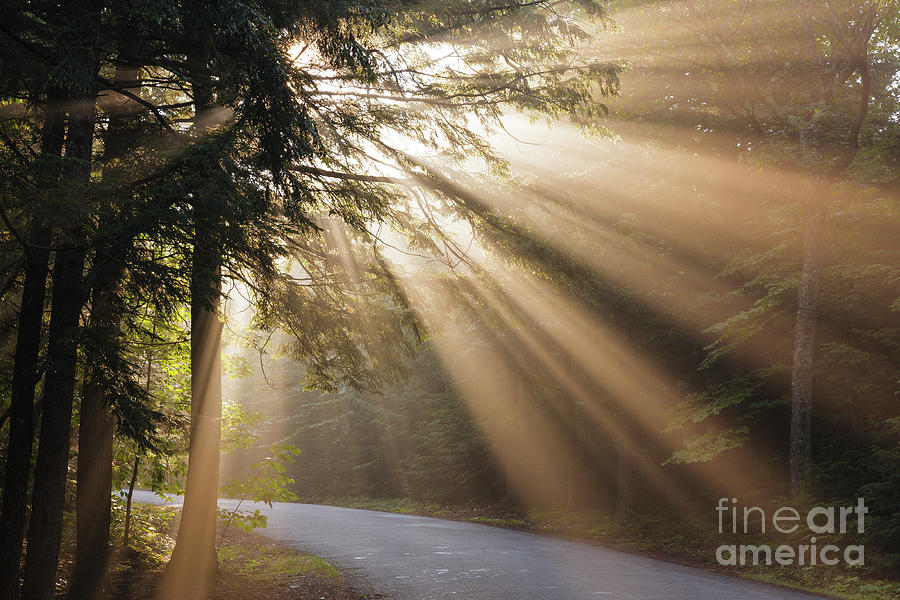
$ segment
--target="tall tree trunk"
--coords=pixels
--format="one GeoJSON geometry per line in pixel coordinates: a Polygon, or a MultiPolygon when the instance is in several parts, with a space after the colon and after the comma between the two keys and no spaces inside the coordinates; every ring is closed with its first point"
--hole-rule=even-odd
{"type": "MultiPolygon", "coordinates": [[[[25,528],[28,483],[31,465],[35,414],[34,403],[35,387],[38,381],[38,362],[46,289],[51,231],[43,224],[40,216],[34,216],[32,222],[30,236],[30,248],[27,254],[23,290],[17,330],[11,400],[9,412],[10,424],[6,466],[4,475],[2,517],[0,517],[0,598],[14,599],[18,596],[19,572],[25,528]]],[[[54,97],[48,103],[42,132],[41,159],[53,163],[53,167],[46,165],[37,175],[41,186],[53,186],[58,176],[57,166],[64,139],[64,110],[59,99],[54,97]]]]}
{"type": "MultiPolygon", "coordinates": [[[[101,597],[108,566],[114,430],[115,426],[110,401],[107,397],[102,352],[113,350],[118,343],[121,316],[116,303],[124,267],[117,258],[117,247],[103,245],[97,249],[93,270],[94,277],[91,308],[91,325],[98,331],[97,346],[89,350],[86,362],[89,370],[85,377],[80,415],[76,488],[76,568],[70,593],[71,599],[90,600],[101,597]]],[[[135,108],[134,103],[114,95],[105,107],[109,117],[109,123],[104,139],[105,158],[109,163],[123,156],[133,145],[134,136],[129,134],[128,121],[135,108]]],[[[140,68],[119,65],[114,76],[115,85],[134,88],[140,78],[140,68]]],[[[118,168],[106,167],[103,178],[114,180],[121,175],[118,168]]],[[[110,206],[104,218],[112,220],[114,209],[110,206]]]]}
{"type": "MultiPolygon", "coordinates": [[[[69,454],[70,431],[77,359],[76,337],[82,302],[82,276],[85,252],[82,244],[75,248],[57,252],[53,273],[54,277],[49,336],[48,369],[46,377],[38,456],[36,466],[31,518],[28,535],[28,547],[22,597],[26,600],[48,600],[53,597],[58,556],[61,535],[69,454]]],[[[77,232],[70,231],[66,241],[76,239],[77,232]]]]}
{"type": "Polygon", "coordinates": [[[123,548],[128,551],[130,531],[133,494],[135,487],[140,465],[140,453],[135,459],[129,484],[126,501],[126,511],[124,523],[123,548]]]}
{"type": "MultiPolygon", "coordinates": [[[[211,588],[216,568],[216,531],[221,417],[221,342],[222,324],[219,317],[221,285],[221,253],[218,240],[218,218],[215,210],[204,198],[198,198],[194,206],[194,243],[191,291],[191,435],[185,499],[175,548],[167,570],[163,588],[163,597],[191,599],[205,597],[211,588]]],[[[193,88],[196,109],[195,126],[202,135],[212,107],[212,96],[208,86],[195,82],[193,88]]]]}
{"type": "Polygon", "coordinates": [[[824,216],[824,207],[816,207],[813,214],[807,218],[804,235],[804,258],[798,297],[798,306],[796,319],[792,374],[792,401],[790,442],[790,479],[792,496],[796,497],[802,492],[805,482],[805,474],[810,465],[812,428],[811,424],[813,375],[817,308],[820,294],[822,262],[822,232],[824,216]]]}
{"type": "MultiPolygon", "coordinates": [[[[126,553],[128,551],[131,521],[132,504],[133,494],[138,476],[141,456],[140,451],[138,447],[138,452],[133,465],[126,501],[126,512],[124,524],[123,547],[126,553]]],[[[147,363],[145,385],[145,389],[148,396],[150,395],[153,364],[153,353],[152,346],[147,346],[147,363]]],[[[156,323],[154,319],[152,327],[152,340],[156,335],[156,323]]]]}
{"type": "MultiPolygon", "coordinates": [[[[85,258],[84,221],[77,216],[73,216],[60,238],[53,271],[53,287],[48,346],[48,366],[44,384],[44,399],[30,523],[22,596],[24,600],[50,600],[54,595],[56,574],[61,536],[69,455],[70,431],[77,361],[77,333],[83,301],[83,273],[85,258]]],[[[96,43],[99,8],[89,3],[72,7],[83,21],[78,44],[74,44],[72,83],[75,90],[69,103],[69,121],[66,142],[66,161],[63,165],[63,179],[73,187],[87,184],[90,180],[96,92],[94,85],[98,62],[93,50],[96,43]]],[[[81,215],[81,210],[74,210],[73,215],[81,215]]]]}
{"type": "MultiPolygon", "coordinates": [[[[795,498],[802,493],[807,483],[806,475],[812,459],[812,398],[815,340],[818,306],[821,284],[826,206],[818,190],[805,224],[803,265],[798,295],[798,308],[795,326],[792,374],[792,406],[790,440],[790,477],[791,493],[795,498]]],[[[834,166],[830,174],[836,181],[852,163],[858,153],[860,132],[868,113],[872,95],[872,79],[869,67],[868,49],[875,26],[879,3],[867,3],[861,13],[859,23],[858,53],[855,59],[860,78],[860,93],[858,110],[849,134],[847,148],[834,166]]]]}
{"type": "MultiPolygon", "coordinates": [[[[205,596],[213,580],[216,563],[215,553],[221,412],[221,362],[220,358],[222,325],[218,313],[218,299],[209,307],[202,298],[192,299],[191,314],[191,439],[184,504],[175,548],[166,574],[165,597],[191,599],[205,596]]],[[[218,259],[217,253],[209,252],[201,243],[194,250],[194,269],[218,259]]],[[[198,284],[203,281],[209,286],[209,277],[194,277],[198,284]]],[[[219,277],[215,277],[217,286],[219,277]]]]}
{"type": "MultiPolygon", "coordinates": [[[[83,387],[78,439],[78,449],[76,479],[76,567],[69,598],[89,600],[100,597],[107,569],[111,502],[114,419],[104,399],[103,377],[91,372],[83,387]]],[[[92,306],[92,321],[95,309],[105,301],[95,290],[92,306]]],[[[91,364],[91,352],[85,364],[91,364]]]]}

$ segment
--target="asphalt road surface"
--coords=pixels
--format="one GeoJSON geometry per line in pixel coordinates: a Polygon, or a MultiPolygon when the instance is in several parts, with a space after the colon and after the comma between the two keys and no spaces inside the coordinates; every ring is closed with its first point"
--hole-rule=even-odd
{"type": "MultiPolygon", "coordinates": [[[[392,600],[476,599],[481,600],[573,600],[577,599],[656,600],[792,600],[818,598],[811,595],[581,543],[555,539],[534,534],[476,524],[415,516],[306,504],[276,503],[273,508],[244,503],[240,509],[260,508],[268,517],[268,527],[257,532],[263,535],[317,555],[344,569],[361,590],[392,600]]],[[[161,504],[165,502],[151,492],[135,491],[135,502],[161,504]]],[[[237,501],[219,500],[222,507],[233,508],[237,501]]]]}

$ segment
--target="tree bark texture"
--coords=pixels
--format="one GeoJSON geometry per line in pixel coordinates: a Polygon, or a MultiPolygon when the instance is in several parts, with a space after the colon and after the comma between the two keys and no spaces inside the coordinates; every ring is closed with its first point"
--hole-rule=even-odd
{"type": "MultiPolygon", "coordinates": [[[[50,229],[37,214],[32,220],[29,249],[26,256],[23,290],[18,321],[9,417],[10,421],[6,466],[4,476],[2,514],[0,518],[0,597],[13,599],[18,596],[19,572],[26,521],[27,492],[31,466],[35,416],[34,403],[35,387],[39,379],[38,365],[48,270],[49,248],[52,238],[50,229]]],[[[56,168],[64,140],[64,110],[57,98],[53,98],[48,104],[42,131],[41,158],[55,166],[43,165],[43,172],[37,173],[39,183],[47,186],[54,185],[58,175],[56,168]]]]}
{"type": "MultiPolygon", "coordinates": [[[[54,597],[58,559],[61,538],[69,457],[70,434],[77,361],[77,336],[83,300],[83,274],[85,259],[84,225],[82,211],[74,206],[73,215],[68,224],[61,232],[53,270],[53,287],[48,344],[48,365],[44,385],[44,399],[35,476],[22,595],[23,600],[49,600],[54,597]]],[[[99,64],[95,52],[100,8],[90,1],[71,5],[80,23],[83,35],[73,47],[71,86],[72,92],[68,104],[69,115],[65,159],[62,170],[63,181],[73,190],[72,201],[78,201],[77,188],[90,182],[96,92],[95,79],[99,64]]]]}
{"type": "MultiPolygon", "coordinates": [[[[218,217],[209,200],[201,197],[195,201],[194,212],[195,234],[191,289],[191,435],[184,505],[176,543],[163,583],[163,597],[192,599],[207,597],[214,577],[216,565],[216,532],[222,399],[221,394],[221,344],[222,324],[219,317],[222,257],[218,241],[218,217]]],[[[212,108],[212,95],[207,84],[195,83],[193,88],[196,109],[195,124],[200,134],[204,133],[208,115],[212,108]]]]}
{"type": "Polygon", "coordinates": [[[811,459],[813,377],[817,312],[821,283],[824,208],[818,208],[807,219],[804,236],[804,256],[798,296],[798,303],[795,330],[791,389],[792,395],[790,442],[790,475],[791,493],[794,498],[802,493],[811,459]]]}
{"type": "MultiPolygon", "coordinates": [[[[112,412],[112,402],[107,393],[102,356],[103,351],[113,351],[119,342],[121,314],[116,302],[124,271],[115,246],[109,242],[97,248],[93,269],[93,287],[91,305],[91,325],[97,332],[96,345],[87,352],[85,381],[83,387],[78,441],[76,504],[76,568],[69,597],[79,600],[93,600],[102,596],[108,567],[112,485],[113,448],[115,424],[112,412]]],[[[110,120],[103,140],[107,165],[132,149],[134,138],[128,128],[129,116],[136,111],[134,102],[113,94],[105,107],[110,120]]],[[[119,65],[113,80],[118,86],[135,88],[140,79],[140,68],[128,65],[119,65]]],[[[121,175],[115,167],[106,167],[103,173],[104,179],[114,180],[121,175]]],[[[108,206],[106,218],[112,218],[113,208],[108,206]]]]}

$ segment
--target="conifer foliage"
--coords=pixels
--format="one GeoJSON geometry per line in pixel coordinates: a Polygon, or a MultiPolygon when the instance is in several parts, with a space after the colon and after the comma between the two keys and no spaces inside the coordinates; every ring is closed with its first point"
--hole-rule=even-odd
{"type": "MultiPolygon", "coordinates": [[[[509,108],[590,122],[604,111],[597,99],[616,90],[618,66],[586,59],[577,50],[589,37],[579,21],[605,22],[599,3],[467,1],[449,2],[106,2],[72,0],[64,2],[3,2],[2,62],[3,259],[5,308],[18,320],[3,501],[0,582],[3,597],[50,598],[54,593],[65,503],[72,417],[80,410],[82,440],[74,448],[91,456],[78,462],[78,558],[74,594],[80,598],[100,597],[106,568],[113,430],[145,449],[160,449],[168,412],[141,382],[141,355],[133,341],[163,342],[148,329],[147,313],[163,324],[175,322],[191,307],[191,432],[185,517],[170,571],[178,598],[203,595],[214,560],[210,528],[215,519],[216,477],[221,399],[218,391],[221,300],[235,284],[249,289],[263,326],[296,329],[298,355],[312,360],[316,381],[372,385],[392,371],[392,352],[361,350],[359,335],[327,335],[298,318],[322,293],[351,295],[357,285],[313,281],[313,263],[326,261],[317,239],[330,221],[343,222],[362,237],[379,221],[407,231],[423,245],[441,244],[434,225],[410,208],[410,186],[454,204],[442,167],[477,157],[502,171],[503,163],[470,120],[490,131],[509,108]],[[436,162],[407,154],[410,144],[443,156],[436,162]],[[305,278],[280,268],[290,260],[308,264],[305,278]],[[19,572],[29,498],[31,509],[23,570],[19,572]],[[37,434],[38,448],[30,497],[31,447],[37,434]],[[41,317],[49,305],[49,326],[41,317]]],[[[396,342],[407,348],[416,335],[399,292],[388,283],[389,312],[400,313],[396,342]]]]}

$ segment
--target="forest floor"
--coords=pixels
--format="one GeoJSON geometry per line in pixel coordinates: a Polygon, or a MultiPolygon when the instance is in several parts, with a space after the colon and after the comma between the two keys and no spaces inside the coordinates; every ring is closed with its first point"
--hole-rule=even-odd
{"type": "Polygon", "coordinates": [[[375,499],[363,497],[325,498],[303,500],[312,503],[424,516],[479,523],[591,543],[626,552],[726,574],[851,600],[888,600],[900,598],[900,581],[887,577],[885,572],[872,567],[804,566],[722,566],[715,561],[715,549],[721,544],[772,544],[771,540],[738,536],[732,540],[686,522],[676,522],[662,517],[639,515],[623,521],[600,511],[561,511],[530,512],[508,507],[494,506],[456,506],[424,503],[405,499],[375,499]]]}
{"type": "MultiPolygon", "coordinates": [[[[218,552],[219,563],[213,600],[363,600],[370,597],[357,591],[336,567],[314,555],[303,553],[259,535],[245,532],[233,527],[224,532],[220,523],[218,534],[220,540],[218,552]]],[[[180,508],[136,506],[131,549],[125,554],[119,552],[111,571],[109,600],[153,600],[155,590],[173,548],[180,508]]],[[[72,566],[71,556],[64,556],[60,566],[58,597],[63,597],[72,566]]]]}

